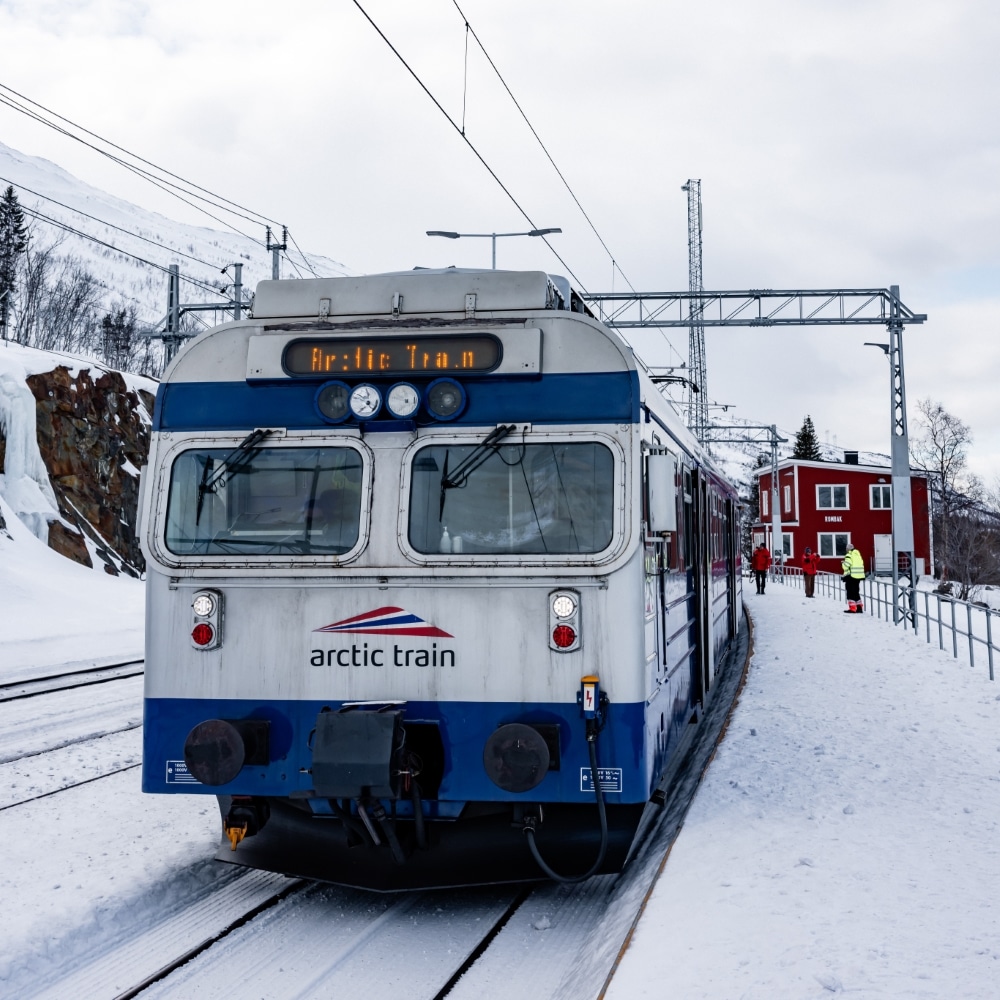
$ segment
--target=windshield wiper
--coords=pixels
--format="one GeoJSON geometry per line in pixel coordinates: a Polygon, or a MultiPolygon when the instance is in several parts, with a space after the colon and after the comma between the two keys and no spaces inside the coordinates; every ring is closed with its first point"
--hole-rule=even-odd
{"type": "Polygon", "coordinates": [[[464,487],[472,473],[487,461],[499,448],[501,441],[516,429],[516,425],[499,425],[488,434],[486,438],[467,455],[449,475],[448,468],[449,453],[446,453],[440,484],[439,522],[442,518],[447,489],[464,487]]]}
{"type": "Polygon", "coordinates": [[[196,511],[196,526],[199,523],[206,493],[214,493],[216,486],[231,466],[235,470],[251,458],[260,449],[255,446],[272,432],[272,428],[258,428],[253,431],[215,467],[211,456],[207,456],[201,480],[198,487],[196,511]],[[238,457],[237,463],[232,461],[238,457]]]}

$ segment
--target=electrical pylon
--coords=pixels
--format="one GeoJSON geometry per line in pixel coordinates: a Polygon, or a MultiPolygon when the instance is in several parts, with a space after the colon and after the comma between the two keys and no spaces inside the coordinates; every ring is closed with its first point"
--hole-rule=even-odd
{"type": "MultiPolygon", "coordinates": [[[[700,298],[695,297],[691,299],[689,333],[687,422],[690,429],[700,441],[706,442],[708,427],[708,405],[707,372],[703,318],[704,306],[700,298]]],[[[687,193],[688,205],[689,283],[689,291],[695,295],[703,291],[702,262],[702,212],[700,179],[689,179],[681,189],[687,193]]]]}

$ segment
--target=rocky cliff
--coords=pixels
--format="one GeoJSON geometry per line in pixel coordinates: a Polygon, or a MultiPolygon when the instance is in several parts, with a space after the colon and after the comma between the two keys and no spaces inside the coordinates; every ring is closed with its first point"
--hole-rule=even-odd
{"type": "MultiPolygon", "coordinates": [[[[135,535],[140,467],[145,463],[149,445],[153,395],[143,388],[130,388],[122,374],[99,366],[87,367],[82,364],[71,369],[60,364],[51,370],[29,374],[25,380],[35,402],[37,444],[58,508],[59,517],[48,518],[48,543],[51,548],[84,565],[101,567],[110,574],[138,575],[144,571],[144,561],[135,535]]],[[[0,427],[0,474],[5,471],[7,443],[0,427]]]]}

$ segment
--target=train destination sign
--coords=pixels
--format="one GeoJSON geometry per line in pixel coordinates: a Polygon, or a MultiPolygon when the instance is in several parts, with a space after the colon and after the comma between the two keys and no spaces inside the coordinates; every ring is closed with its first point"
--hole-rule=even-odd
{"type": "Polygon", "coordinates": [[[500,342],[492,336],[419,336],[345,339],[310,339],[294,341],[285,348],[283,356],[284,369],[292,375],[363,374],[397,375],[402,374],[456,372],[485,372],[493,370],[500,362],[500,342]]]}

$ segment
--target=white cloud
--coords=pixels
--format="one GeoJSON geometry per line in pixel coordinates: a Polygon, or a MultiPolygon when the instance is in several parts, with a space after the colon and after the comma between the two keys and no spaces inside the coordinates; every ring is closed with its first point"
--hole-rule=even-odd
{"type": "MultiPolygon", "coordinates": [[[[906,332],[909,396],[939,398],[976,431],[976,457],[987,475],[1000,468],[1000,441],[989,431],[1000,254],[998,167],[1000,9],[984,0],[761,3],[715,0],[695,5],[640,0],[616,7],[587,0],[571,5],[463,0],[464,10],[627,276],[638,289],[663,290],[687,286],[685,179],[702,177],[705,208],[704,273],[707,287],[871,287],[899,283],[905,303],[931,316],[926,327],[906,332]]],[[[254,0],[235,8],[182,0],[166,5],[90,0],[42,4],[8,0],[0,9],[5,61],[1,81],[185,176],[288,223],[301,245],[367,271],[423,265],[487,265],[488,241],[427,239],[425,229],[517,231],[525,221],[354,5],[305,0],[280,7],[254,0]]],[[[538,225],[563,227],[553,243],[586,288],[607,290],[612,265],[470,37],[465,91],[465,28],[453,4],[368,0],[364,6],[457,122],[465,115],[466,132],[538,225]]],[[[747,419],[797,428],[807,411],[843,443],[876,448],[889,437],[885,364],[862,342],[882,338],[857,330],[709,334],[710,393],[747,419]]],[[[187,213],[85,150],[0,106],[0,135],[8,145],[55,160],[90,182],[185,219],[187,213]]],[[[562,269],[539,240],[506,240],[498,250],[500,266],[562,269]]]]}

